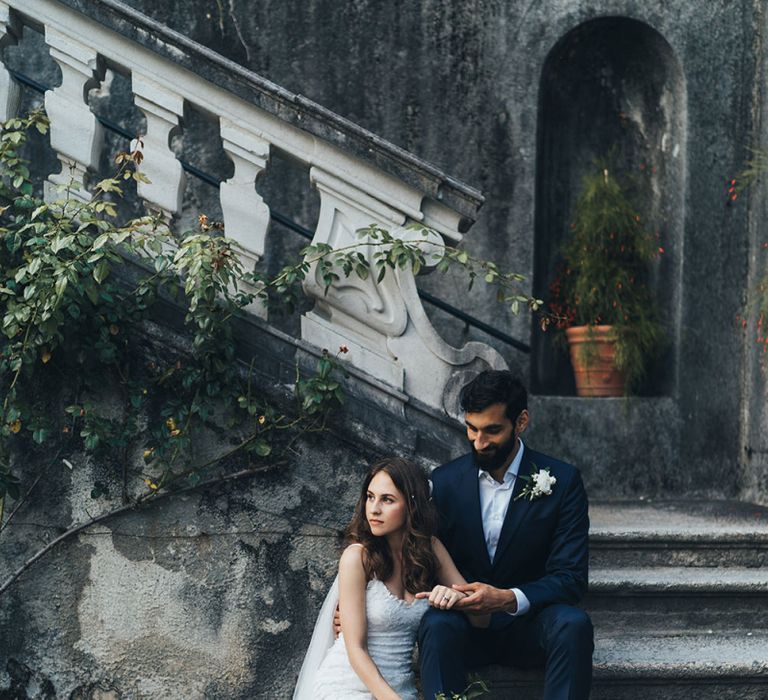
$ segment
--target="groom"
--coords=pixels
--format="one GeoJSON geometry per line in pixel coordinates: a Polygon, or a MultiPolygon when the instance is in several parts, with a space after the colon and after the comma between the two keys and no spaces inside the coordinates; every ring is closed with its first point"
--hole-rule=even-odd
{"type": "Polygon", "coordinates": [[[419,632],[419,654],[424,698],[432,700],[438,692],[460,692],[467,686],[466,669],[491,664],[528,667],[545,665],[544,700],[586,700],[589,695],[592,671],[593,631],[589,615],[574,606],[586,592],[588,567],[588,502],[579,472],[573,466],[531,450],[519,439],[529,423],[526,389],[509,371],[484,371],[463,388],[460,399],[472,452],[432,471],[434,500],[440,515],[440,537],[468,584],[458,588],[469,595],[455,605],[455,609],[476,613],[493,613],[488,629],[473,628],[462,613],[431,608],[424,614],[419,632]]]}

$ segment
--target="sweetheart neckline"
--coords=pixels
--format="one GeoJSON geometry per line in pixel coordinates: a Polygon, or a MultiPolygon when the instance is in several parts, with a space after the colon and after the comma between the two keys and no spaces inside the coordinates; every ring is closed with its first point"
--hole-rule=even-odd
{"type": "Polygon", "coordinates": [[[397,596],[391,592],[384,582],[379,579],[374,578],[370,581],[368,585],[372,583],[376,582],[380,583],[384,590],[387,595],[399,603],[405,606],[410,608],[421,599],[415,598],[409,602],[404,599],[397,596]]]}

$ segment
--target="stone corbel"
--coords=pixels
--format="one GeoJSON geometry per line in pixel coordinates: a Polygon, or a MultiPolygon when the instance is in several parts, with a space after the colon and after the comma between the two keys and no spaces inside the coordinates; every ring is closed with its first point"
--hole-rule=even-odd
{"type": "Polygon", "coordinates": [[[62,165],[61,172],[49,176],[46,188],[46,200],[59,198],[57,187],[74,185],[71,190],[71,196],[87,201],[91,195],[85,188],[85,178],[87,171],[97,168],[103,142],[102,128],[87,103],[87,93],[90,88],[98,85],[98,56],[96,50],[46,25],[45,40],[49,47],[51,55],[61,69],[62,81],[60,85],[45,94],[45,108],[50,121],[50,143],[62,165]]]}
{"type": "MultiPolygon", "coordinates": [[[[20,94],[20,86],[13,78],[4,65],[0,64],[0,121],[4,121],[13,117],[18,113],[20,94]]],[[[21,34],[21,28],[15,16],[7,3],[0,0],[0,54],[6,47],[17,43],[21,34]]]]}
{"type": "MultiPolygon", "coordinates": [[[[326,289],[315,265],[307,276],[304,285],[305,292],[316,300],[314,308],[302,317],[302,338],[335,354],[339,346],[345,345],[351,350],[345,359],[369,374],[399,389],[403,387],[404,373],[402,364],[388,349],[388,339],[402,334],[407,326],[407,312],[399,291],[397,280],[390,273],[379,283],[374,272],[365,281],[353,274],[326,289]]],[[[320,212],[313,244],[324,243],[338,249],[361,242],[359,250],[373,266],[373,256],[377,248],[359,237],[355,231],[375,224],[390,230],[405,223],[404,213],[377,200],[349,183],[318,168],[311,168],[310,177],[320,194],[320,212]]]]}
{"type": "MultiPolygon", "coordinates": [[[[448,345],[433,328],[422,306],[412,270],[388,270],[382,282],[377,282],[375,271],[364,281],[354,275],[341,279],[326,290],[315,268],[305,282],[305,291],[316,299],[315,307],[302,318],[302,338],[333,353],[342,344],[350,349],[344,359],[356,367],[431,407],[455,415],[454,389],[485,368],[507,368],[503,359],[492,347],[474,341],[459,349],[448,345]]],[[[460,239],[458,214],[449,217],[447,209],[434,202],[422,223],[440,222],[441,234],[434,231],[428,233],[403,227],[405,214],[371,197],[350,184],[314,167],[310,176],[320,193],[321,209],[314,243],[323,242],[337,249],[360,242],[355,230],[376,224],[386,228],[393,236],[420,244],[425,254],[427,265],[436,264],[442,253],[444,236],[454,241],[460,239]]],[[[374,244],[359,249],[373,266],[374,244]]]]}
{"type": "MultiPolygon", "coordinates": [[[[234,241],[243,269],[250,272],[264,255],[266,238],[270,223],[270,210],[255,188],[256,180],[267,166],[270,153],[269,142],[222,116],[220,125],[223,149],[234,165],[234,172],[231,178],[220,184],[220,199],[226,236],[234,241]]],[[[267,308],[258,301],[249,307],[250,312],[267,319],[267,308]]]]}
{"type": "Polygon", "coordinates": [[[472,341],[459,348],[449,345],[435,330],[426,314],[418,294],[414,276],[408,271],[396,270],[396,274],[409,319],[408,326],[403,334],[389,340],[388,347],[393,354],[405,359],[409,366],[406,372],[404,390],[407,394],[434,408],[441,409],[455,418],[460,418],[458,407],[458,391],[470,380],[484,369],[508,369],[507,363],[495,349],[485,343],[472,341]]]}
{"type": "Polygon", "coordinates": [[[180,212],[185,179],[181,164],[170,148],[170,139],[181,129],[180,122],[183,113],[184,99],[177,93],[134,71],[132,75],[132,88],[135,104],[146,117],[146,133],[140,137],[143,144],[140,148],[144,157],[140,167],[141,172],[149,179],[149,183],[139,182],[137,188],[138,195],[144,202],[147,208],[160,214],[167,224],[180,212]]]}
{"type": "MultiPolygon", "coordinates": [[[[390,351],[398,357],[409,358],[409,369],[406,373],[404,390],[408,394],[435,408],[444,410],[449,415],[459,419],[458,395],[461,388],[479,372],[486,369],[508,369],[507,363],[495,349],[484,343],[472,341],[459,348],[449,345],[435,330],[426,314],[421,301],[413,274],[408,269],[395,271],[404,304],[407,310],[409,322],[405,332],[388,343],[390,351]]],[[[459,214],[435,200],[426,199],[422,202],[423,224],[439,232],[438,240],[432,248],[433,258],[443,253],[440,247],[446,237],[452,245],[461,242],[462,236],[459,230],[462,222],[459,214]]],[[[430,263],[428,244],[424,251],[430,263]]]]}

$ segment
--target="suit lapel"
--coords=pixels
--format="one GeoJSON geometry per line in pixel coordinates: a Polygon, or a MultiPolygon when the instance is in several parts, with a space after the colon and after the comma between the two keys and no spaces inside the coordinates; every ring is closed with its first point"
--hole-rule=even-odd
{"type": "Polygon", "coordinates": [[[494,559],[494,566],[500,561],[506,549],[513,539],[519,527],[526,516],[532,502],[526,498],[515,500],[519,495],[528,482],[520,477],[529,476],[533,470],[533,463],[531,459],[531,452],[526,446],[513,489],[511,500],[502,527],[494,559]]]}
{"type": "Polygon", "coordinates": [[[472,551],[476,553],[484,569],[488,570],[491,566],[486,544],[482,521],[479,493],[478,473],[470,454],[459,485],[460,497],[463,501],[462,506],[463,511],[466,515],[464,519],[466,526],[466,536],[472,551]]]}

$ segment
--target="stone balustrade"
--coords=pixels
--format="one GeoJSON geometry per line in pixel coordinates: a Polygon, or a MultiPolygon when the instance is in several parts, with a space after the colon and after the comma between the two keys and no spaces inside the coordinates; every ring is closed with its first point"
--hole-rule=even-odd
{"type": "MultiPolygon", "coordinates": [[[[185,172],[170,146],[170,139],[182,129],[185,106],[189,104],[217,121],[223,149],[234,164],[234,174],[219,187],[226,234],[235,241],[246,267],[252,268],[264,255],[270,220],[270,208],[258,191],[258,177],[268,168],[271,154],[279,154],[305,166],[321,200],[313,241],[340,247],[358,240],[355,230],[375,224],[404,236],[413,235],[406,225],[416,221],[434,230],[434,244],[457,243],[475,217],[483,196],[425,162],[301,96],[290,93],[114,0],[0,0],[0,48],[15,42],[24,24],[44,29],[45,42],[62,75],[61,83],[46,93],[45,106],[51,122],[50,142],[61,163],[61,171],[48,177],[51,186],[74,180],[81,187],[79,196],[88,197],[88,173],[96,167],[104,145],[102,129],[87,101],[87,91],[103,82],[105,67],[130,75],[134,102],[146,119],[142,169],[151,182],[139,184],[138,194],[148,209],[158,212],[170,223],[180,212],[185,172]]],[[[314,308],[302,317],[302,339],[318,347],[333,349],[345,343],[351,350],[345,359],[364,373],[431,407],[442,411],[451,384],[487,366],[505,366],[498,352],[481,343],[470,343],[461,349],[450,347],[435,331],[421,306],[412,272],[400,270],[382,279],[343,278],[327,292],[321,282],[309,276],[304,291],[315,300],[314,308]]],[[[7,71],[0,65],[0,113],[7,117],[18,108],[18,88],[7,71]]],[[[251,311],[267,320],[266,310],[259,305],[251,311]]],[[[372,249],[362,249],[372,262],[372,249]]]]}

